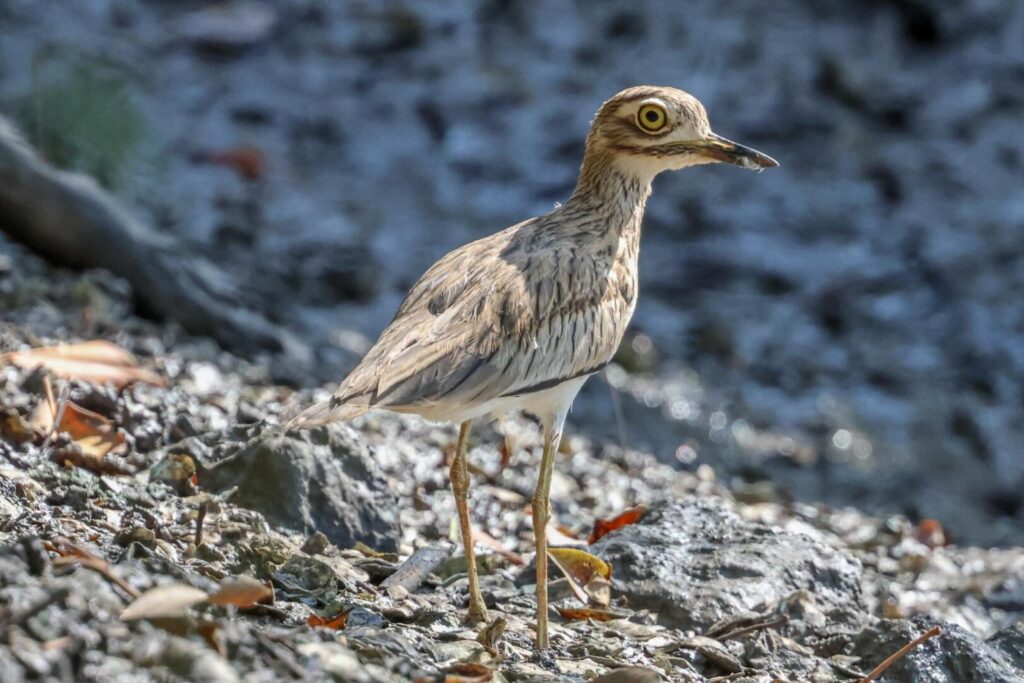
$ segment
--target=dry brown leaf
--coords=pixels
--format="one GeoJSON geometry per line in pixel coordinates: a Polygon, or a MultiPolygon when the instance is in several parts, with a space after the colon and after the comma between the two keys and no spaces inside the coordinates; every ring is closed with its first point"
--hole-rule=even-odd
{"type": "Polygon", "coordinates": [[[112,384],[119,389],[138,381],[163,387],[165,380],[157,374],[139,367],[138,361],[129,351],[109,342],[97,340],[76,344],[62,345],[10,352],[0,355],[0,364],[7,363],[28,369],[43,366],[57,376],[67,379],[74,379],[101,384],[112,384]]]}
{"type": "MultiPolygon", "coordinates": [[[[549,544],[557,546],[587,546],[586,541],[574,537],[566,533],[566,528],[552,521],[546,527],[547,540],[549,544]]],[[[527,515],[533,514],[531,510],[528,510],[527,515]]]]}
{"type": "Polygon", "coordinates": [[[100,475],[129,476],[135,473],[122,463],[104,456],[86,452],[73,443],[63,447],[56,448],[49,454],[52,461],[64,467],[71,468],[75,467],[85,469],[100,475]]]}
{"type": "MultiPolygon", "coordinates": [[[[67,433],[84,452],[101,457],[106,455],[125,442],[124,434],[119,433],[111,421],[105,417],[81,407],[71,401],[66,401],[60,422],[55,431],[67,433]]],[[[31,424],[46,433],[52,429],[55,416],[47,402],[41,401],[32,418],[31,424]]]]}
{"type": "Polygon", "coordinates": [[[177,617],[186,614],[188,606],[204,601],[208,597],[206,592],[188,585],[180,584],[169,584],[156,587],[145,592],[135,600],[121,613],[120,618],[125,621],[160,618],[177,617]]]}
{"type": "Polygon", "coordinates": [[[197,630],[211,648],[215,650],[222,657],[226,658],[228,653],[225,642],[218,623],[212,620],[202,620],[197,625],[197,630]]]}
{"type": "Polygon", "coordinates": [[[316,614],[310,615],[307,619],[307,625],[313,627],[319,627],[340,630],[346,628],[349,612],[345,611],[331,618],[322,617],[316,614]]]}
{"type": "Polygon", "coordinates": [[[0,436],[6,440],[17,445],[31,441],[39,441],[44,437],[45,433],[32,425],[23,418],[13,409],[3,407],[0,411],[0,436]]]}
{"type": "Polygon", "coordinates": [[[53,566],[57,567],[76,564],[97,572],[119,587],[134,599],[140,597],[138,591],[124,580],[113,572],[107,561],[100,557],[62,537],[57,537],[51,542],[45,542],[44,547],[53,552],[57,553],[59,557],[53,560],[53,566]]]}
{"type": "Polygon", "coordinates": [[[641,519],[647,510],[646,506],[640,504],[614,517],[605,519],[599,519],[595,520],[594,527],[588,538],[588,543],[592,544],[607,534],[624,526],[635,523],[641,519]]]}
{"type": "Polygon", "coordinates": [[[562,617],[568,620],[582,620],[591,619],[597,621],[608,621],[616,619],[628,617],[629,613],[605,609],[583,607],[581,608],[567,608],[556,606],[556,608],[562,617]]]}
{"type": "Polygon", "coordinates": [[[241,608],[248,608],[268,600],[273,594],[272,589],[256,579],[246,576],[225,578],[218,589],[207,598],[208,603],[222,606],[231,605],[241,608]]]}
{"type": "Polygon", "coordinates": [[[474,541],[489,548],[494,552],[516,565],[522,566],[526,564],[526,560],[522,556],[507,548],[499,541],[489,534],[481,529],[474,527],[472,530],[472,536],[474,541]]]}
{"type": "Polygon", "coordinates": [[[605,608],[609,606],[611,601],[611,583],[603,577],[595,575],[582,589],[588,597],[590,603],[597,607],[601,607],[605,608]]]}
{"type": "Polygon", "coordinates": [[[549,548],[548,553],[567,574],[581,585],[587,585],[594,576],[599,576],[607,580],[611,578],[612,568],[610,564],[591,554],[576,548],[549,548]]]}
{"type": "Polygon", "coordinates": [[[491,668],[479,663],[463,662],[451,666],[445,676],[444,683],[485,683],[493,678],[494,672],[491,668]]]}

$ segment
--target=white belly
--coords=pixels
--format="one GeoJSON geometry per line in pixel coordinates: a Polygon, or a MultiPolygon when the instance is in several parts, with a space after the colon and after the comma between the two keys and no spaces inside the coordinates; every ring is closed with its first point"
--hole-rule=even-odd
{"type": "Polygon", "coordinates": [[[458,423],[487,415],[497,416],[518,411],[525,411],[544,421],[551,420],[566,414],[578,392],[590,375],[584,375],[549,388],[520,395],[501,397],[475,405],[462,407],[453,410],[453,406],[439,405],[424,405],[404,408],[401,412],[407,412],[417,414],[429,420],[440,421],[448,421],[458,423]]]}

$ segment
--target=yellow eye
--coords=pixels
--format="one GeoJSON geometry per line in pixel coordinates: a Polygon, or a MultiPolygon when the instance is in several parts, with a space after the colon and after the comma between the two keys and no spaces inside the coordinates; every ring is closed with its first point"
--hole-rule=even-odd
{"type": "Polygon", "coordinates": [[[662,106],[655,104],[645,104],[638,109],[637,118],[638,125],[644,130],[648,132],[656,132],[664,128],[667,122],[666,112],[662,106]]]}

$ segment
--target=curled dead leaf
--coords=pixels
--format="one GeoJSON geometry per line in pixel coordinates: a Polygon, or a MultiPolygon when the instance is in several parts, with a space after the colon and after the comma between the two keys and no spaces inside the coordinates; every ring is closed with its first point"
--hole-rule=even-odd
{"type": "Polygon", "coordinates": [[[71,401],[65,402],[63,411],[58,410],[56,416],[46,401],[41,401],[32,418],[31,424],[46,433],[52,430],[67,433],[71,438],[85,453],[102,457],[125,443],[125,437],[110,420],[99,414],[84,408],[71,401]],[[60,422],[54,430],[54,419],[59,416],[60,422]]]}
{"type": "Polygon", "coordinates": [[[624,526],[638,522],[648,510],[645,505],[640,504],[614,517],[605,519],[599,519],[595,520],[594,526],[588,538],[588,543],[592,544],[609,533],[624,526]]]}
{"type": "Polygon", "coordinates": [[[204,601],[208,597],[206,592],[188,585],[180,584],[168,584],[162,586],[158,586],[145,592],[136,599],[121,613],[120,618],[125,621],[160,618],[178,617],[187,613],[187,608],[194,604],[204,601]]]}
{"type": "Polygon", "coordinates": [[[595,576],[599,576],[610,581],[612,570],[612,566],[599,558],[585,551],[575,548],[549,548],[548,554],[564,572],[581,585],[586,585],[595,576]]]}
{"type": "Polygon", "coordinates": [[[444,683],[485,683],[493,678],[494,670],[487,666],[479,663],[469,662],[463,662],[453,665],[446,673],[444,679],[444,683]]]}
{"type": "Polygon", "coordinates": [[[96,340],[77,344],[61,345],[10,352],[0,355],[0,364],[7,363],[28,369],[42,366],[58,377],[102,384],[111,384],[120,389],[137,381],[163,387],[165,380],[155,373],[140,367],[137,359],[130,352],[110,342],[96,340]]]}
{"type": "Polygon", "coordinates": [[[248,608],[269,600],[273,594],[273,590],[263,583],[254,578],[246,576],[225,578],[218,589],[205,600],[210,604],[223,606],[232,605],[241,608],[248,608]]]}
{"type": "Polygon", "coordinates": [[[311,615],[307,618],[307,625],[311,627],[327,628],[336,630],[340,630],[346,627],[349,614],[347,610],[333,617],[327,618],[315,614],[311,615]]]}

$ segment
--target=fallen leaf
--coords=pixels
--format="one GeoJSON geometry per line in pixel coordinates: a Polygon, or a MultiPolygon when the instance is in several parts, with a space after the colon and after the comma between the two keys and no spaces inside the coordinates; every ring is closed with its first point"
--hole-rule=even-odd
{"type": "Polygon", "coordinates": [[[635,523],[641,519],[647,510],[645,505],[640,504],[614,517],[605,519],[599,519],[595,520],[594,527],[588,538],[588,543],[592,544],[607,534],[624,526],[635,523]]]}
{"type": "Polygon", "coordinates": [[[473,526],[472,535],[474,541],[489,548],[497,554],[508,560],[513,564],[521,566],[525,565],[526,561],[522,556],[507,548],[491,535],[479,528],[473,526]]]}
{"type": "Polygon", "coordinates": [[[630,616],[628,612],[615,611],[607,609],[583,607],[579,608],[567,608],[556,606],[557,610],[562,617],[570,621],[577,620],[585,620],[589,619],[597,621],[609,621],[630,616]]]}
{"type": "MultiPolygon", "coordinates": [[[[587,546],[586,541],[574,537],[567,534],[564,527],[552,521],[547,524],[546,531],[549,545],[562,546],[587,546]]],[[[531,515],[532,511],[528,510],[526,514],[531,515]]]]}
{"type": "Polygon", "coordinates": [[[210,647],[223,657],[227,658],[227,649],[219,625],[216,621],[207,619],[199,622],[196,627],[198,632],[204,639],[210,647]]]}
{"type": "Polygon", "coordinates": [[[932,549],[948,544],[947,537],[941,523],[935,519],[927,518],[920,521],[914,530],[914,537],[923,544],[932,549]]]}
{"type": "Polygon", "coordinates": [[[491,668],[479,663],[466,662],[456,664],[449,668],[444,677],[444,683],[485,683],[493,678],[494,672],[491,668]]]}
{"type": "Polygon", "coordinates": [[[597,607],[609,607],[611,600],[611,582],[601,576],[594,576],[582,589],[588,597],[590,602],[597,607]]]}
{"type": "Polygon", "coordinates": [[[65,538],[57,537],[51,542],[45,542],[44,547],[60,556],[52,561],[53,567],[72,565],[77,565],[95,571],[120,588],[134,599],[140,596],[139,592],[123,579],[113,572],[106,560],[76,545],[65,538]]]}
{"type": "Polygon", "coordinates": [[[272,589],[254,578],[246,576],[225,578],[218,589],[207,598],[208,603],[222,606],[231,605],[241,608],[247,608],[268,600],[273,594],[272,589]]]}
{"type": "MultiPolygon", "coordinates": [[[[60,416],[60,424],[56,426],[56,431],[67,433],[85,453],[103,457],[125,442],[125,438],[110,420],[99,414],[86,409],[70,401],[65,401],[63,412],[58,409],[60,416]]],[[[55,416],[47,402],[41,401],[31,420],[31,424],[46,433],[52,430],[55,416]]]]}
{"type": "Polygon", "coordinates": [[[121,613],[120,618],[125,621],[160,618],[177,617],[186,614],[188,607],[206,599],[208,593],[194,587],[182,584],[168,584],[150,589],[141,595],[135,600],[121,613]]]}
{"type": "Polygon", "coordinates": [[[346,627],[349,614],[347,610],[331,618],[322,617],[316,614],[310,615],[307,619],[307,625],[311,627],[316,627],[327,628],[336,630],[340,630],[346,627]]]}
{"type": "Polygon", "coordinates": [[[565,573],[581,585],[587,585],[595,575],[610,580],[612,571],[612,566],[597,557],[585,551],[575,548],[549,548],[548,553],[565,573]]]}
{"type": "Polygon", "coordinates": [[[0,413],[0,437],[16,445],[32,441],[41,440],[46,434],[34,427],[12,408],[1,408],[0,413]]]}
{"type": "Polygon", "coordinates": [[[42,366],[58,377],[102,384],[112,384],[119,389],[136,382],[141,382],[163,387],[166,381],[154,372],[141,368],[135,356],[121,347],[106,341],[96,340],[77,344],[51,346],[0,354],[0,364],[7,363],[29,369],[42,366]]]}
{"type": "Polygon", "coordinates": [[[100,475],[123,476],[133,475],[133,471],[114,459],[93,453],[86,452],[75,443],[71,443],[64,446],[53,449],[50,455],[50,459],[59,465],[69,468],[75,467],[88,470],[100,475]]]}

